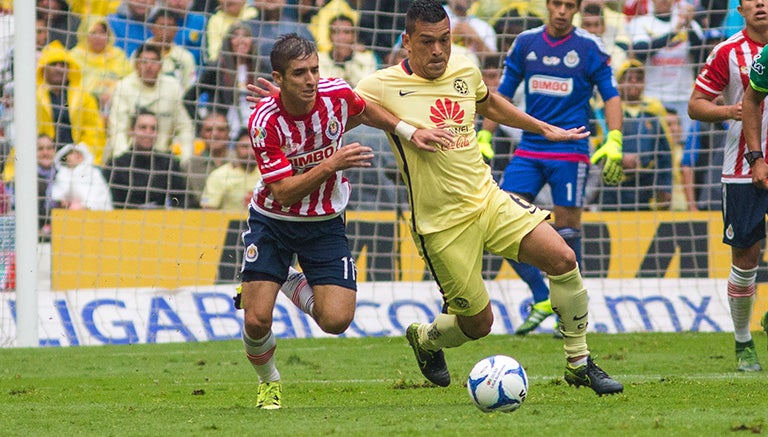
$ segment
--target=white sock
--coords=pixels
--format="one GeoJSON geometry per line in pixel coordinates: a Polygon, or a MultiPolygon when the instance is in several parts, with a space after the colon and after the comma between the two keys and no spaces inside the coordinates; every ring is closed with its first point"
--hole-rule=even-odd
{"type": "Polygon", "coordinates": [[[276,342],[275,337],[272,331],[264,337],[257,340],[251,339],[243,328],[242,337],[247,357],[250,362],[257,373],[260,382],[271,382],[280,380],[280,375],[275,365],[274,358],[274,354],[276,347],[276,342]]]}
{"type": "Polygon", "coordinates": [[[728,281],[728,300],[732,319],[734,326],[734,336],[736,341],[741,343],[750,341],[752,338],[749,327],[755,296],[755,283],[757,268],[744,270],[732,265],[728,281]]]}
{"type": "Polygon", "coordinates": [[[288,278],[285,283],[281,286],[280,291],[284,293],[294,304],[305,313],[314,318],[314,294],[312,289],[303,273],[290,266],[288,278]]]}

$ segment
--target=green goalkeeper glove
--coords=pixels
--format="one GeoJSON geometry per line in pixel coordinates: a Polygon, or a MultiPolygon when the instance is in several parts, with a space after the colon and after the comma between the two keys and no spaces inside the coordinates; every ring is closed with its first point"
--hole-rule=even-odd
{"type": "Polygon", "coordinates": [[[617,130],[611,130],[608,134],[606,142],[599,148],[595,152],[591,158],[591,163],[596,164],[604,159],[603,169],[601,174],[603,181],[606,185],[618,185],[623,178],[622,155],[622,145],[623,137],[621,131],[617,130]]]}
{"type": "Polygon", "coordinates": [[[480,151],[484,158],[490,160],[494,158],[495,154],[491,143],[492,137],[492,133],[487,130],[480,130],[477,134],[477,140],[480,151]]]}

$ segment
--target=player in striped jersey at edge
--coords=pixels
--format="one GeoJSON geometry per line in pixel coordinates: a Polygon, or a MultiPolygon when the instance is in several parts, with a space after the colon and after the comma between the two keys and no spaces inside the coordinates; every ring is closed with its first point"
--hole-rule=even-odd
{"type": "Polygon", "coordinates": [[[455,347],[490,334],[494,316],[482,275],[482,258],[484,250],[509,258],[533,264],[549,274],[553,307],[561,319],[566,362],[564,379],[570,385],[591,387],[598,395],[622,392],[623,385],[606,374],[591,360],[586,339],[588,316],[588,294],[581,277],[574,252],[553,227],[545,221],[549,213],[518,197],[502,191],[494,181],[478,147],[474,122],[477,113],[497,122],[539,134],[554,142],[580,140],[589,136],[584,126],[562,129],[528,115],[497,94],[489,92],[478,67],[465,57],[451,54],[451,35],[449,18],[438,0],[415,0],[408,8],[403,44],[408,52],[408,58],[361,80],[355,90],[369,103],[378,103],[406,122],[421,127],[441,127],[453,133],[456,139],[430,153],[401,137],[390,135],[390,142],[409,193],[412,235],[415,243],[439,287],[444,303],[443,312],[427,323],[413,323],[406,330],[406,337],[414,352],[421,372],[430,381],[441,386],[448,386],[451,380],[442,349],[455,347]]]}
{"type": "MultiPolygon", "coordinates": [[[[756,92],[749,88],[751,61],[763,48],[768,41],[768,2],[764,0],[741,0],[737,11],[745,18],[745,28],[714,47],[696,80],[695,87],[689,100],[688,111],[692,119],[708,122],[729,122],[724,148],[724,160],[722,169],[723,199],[722,207],[724,230],[723,242],[731,247],[731,269],[727,285],[728,300],[734,327],[735,347],[738,370],[748,372],[761,370],[749,326],[755,298],[757,269],[766,235],[765,216],[768,211],[768,192],[764,191],[765,187],[751,184],[761,170],[763,178],[767,173],[763,159],[765,131],[760,141],[760,127],[766,124],[766,113],[761,113],[760,104],[765,94],[757,100],[757,109],[748,116],[747,103],[768,87],[768,83],[754,68],[752,75],[758,78],[756,92]],[[749,124],[753,124],[753,140],[747,137],[749,124]],[[714,101],[721,94],[725,105],[719,105],[714,101]],[[742,106],[746,88],[748,96],[742,106]]],[[[762,64],[757,59],[755,68],[762,64]]],[[[764,63],[766,55],[761,57],[764,63]]]]}
{"type": "Polygon", "coordinates": [[[356,298],[356,269],[348,246],[342,214],[348,202],[350,191],[349,183],[342,175],[342,169],[371,166],[372,148],[356,143],[341,146],[340,140],[346,130],[362,123],[396,134],[429,150],[435,149],[430,143],[449,144],[453,135],[441,129],[418,129],[401,121],[375,103],[368,104],[341,79],[319,79],[318,55],[314,43],[295,34],[286,34],[278,39],[270,55],[273,79],[281,88],[279,93],[261,100],[252,112],[249,122],[251,141],[262,179],[256,186],[249,207],[248,229],[243,234],[244,251],[241,292],[236,301],[245,311],[242,336],[247,357],[257,372],[259,383],[257,406],[264,409],[281,408],[282,387],[274,359],[276,343],[272,328],[272,315],[278,291],[285,280],[295,255],[304,274],[294,274],[282,289],[295,304],[314,319],[323,331],[333,334],[343,333],[353,320],[356,298]]]}

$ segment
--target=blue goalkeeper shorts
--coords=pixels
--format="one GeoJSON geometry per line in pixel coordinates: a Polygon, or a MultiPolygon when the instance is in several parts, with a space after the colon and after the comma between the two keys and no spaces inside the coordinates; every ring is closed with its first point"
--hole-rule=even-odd
{"type": "Polygon", "coordinates": [[[566,207],[582,207],[584,203],[584,197],[589,167],[586,163],[551,159],[538,159],[518,156],[514,156],[506,167],[499,186],[505,191],[518,194],[525,197],[528,201],[533,201],[546,183],[550,185],[554,205],[566,207]]]}

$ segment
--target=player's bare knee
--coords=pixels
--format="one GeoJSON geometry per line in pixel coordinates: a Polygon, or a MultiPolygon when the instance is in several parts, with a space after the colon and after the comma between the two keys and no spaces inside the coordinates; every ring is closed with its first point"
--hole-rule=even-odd
{"type": "Polygon", "coordinates": [[[352,318],[340,317],[328,317],[326,318],[319,318],[317,321],[319,327],[325,332],[329,334],[338,335],[344,333],[351,323],[352,318]]]}
{"type": "Polygon", "coordinates": [[[254,338],[260,338],[267,334],[271,328],[272,324],[272,319],[259,317],[255,312],[250,312],[246,310],[244,314],[244,328],[249,337],[254,338]]]}

